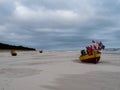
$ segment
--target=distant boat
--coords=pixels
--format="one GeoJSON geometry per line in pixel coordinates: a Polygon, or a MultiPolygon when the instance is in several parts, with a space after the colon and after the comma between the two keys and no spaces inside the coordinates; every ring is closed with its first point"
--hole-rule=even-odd
{"type": "Polygon", "coordinates": [[[43,50],[40,50],[39,53],[43,53],[43,50]]]}
{"type": "Polygon", "coordinates": [[[17,56],[17,52],[15,50],[11,50],[11,55],[13,56],[17,56]]]}

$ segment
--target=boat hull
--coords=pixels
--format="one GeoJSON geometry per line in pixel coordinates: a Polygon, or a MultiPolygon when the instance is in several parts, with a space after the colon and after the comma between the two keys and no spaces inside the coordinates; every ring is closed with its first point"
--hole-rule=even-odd
{"type": "Polygon", "coordinates": [[[17,53],[12,53],[11,55],[13,56],[17,56],[17,53]]]}
{"type": "Polygon", "coordinates": [[[80,56],[79,58],[81,62],[87,62],[94,63],[98,63],[100,59],[101,53],[97,52],[93,52],[92,55],[88,55],[88,54],[80,56]]]}

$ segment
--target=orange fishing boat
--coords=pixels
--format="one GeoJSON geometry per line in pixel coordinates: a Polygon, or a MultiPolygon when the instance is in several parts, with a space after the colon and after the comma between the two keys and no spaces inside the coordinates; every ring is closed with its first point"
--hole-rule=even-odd
{"type": "Polygon", "coordinates": [[[95,63],[95,64],[99,62],[101,56],[101,52],[94,51],[93,50],[92,55],[90,55],[86,54],[83,50],[83,52],[79,58],[81,62],[88,62],[95,63]]]}
{"type": "Polygon", "coordinates": [[[11,55],[13,56],[17,56],[17,54],[15,50],[11,50],[11,55]]]}

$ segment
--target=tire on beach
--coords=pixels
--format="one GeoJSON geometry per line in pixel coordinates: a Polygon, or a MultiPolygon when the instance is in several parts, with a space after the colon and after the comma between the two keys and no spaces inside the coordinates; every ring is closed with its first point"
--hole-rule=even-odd
{"type": "Polygon", "coordinates": [[[86,55],[86,54],[85,50],[81,50],[81,56],[86,55]]]}

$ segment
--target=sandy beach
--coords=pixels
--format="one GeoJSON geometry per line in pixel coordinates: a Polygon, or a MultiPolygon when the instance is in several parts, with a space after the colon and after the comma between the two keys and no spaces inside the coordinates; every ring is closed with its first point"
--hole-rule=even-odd
{"type": "Polygon", "coordinates": [[[12,56],[11,57],[10,52],[0,52],[0,90],[119,90],[120,88],[120,54],[107,54],[103,53],[101,57],[100,61],[98,64],[86,63],[82,63],[79,61],[80,51],[45,51],[42,53],[37,52],[39,51],[17,51],[18,55],[16,56],[12,56]]]}

